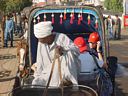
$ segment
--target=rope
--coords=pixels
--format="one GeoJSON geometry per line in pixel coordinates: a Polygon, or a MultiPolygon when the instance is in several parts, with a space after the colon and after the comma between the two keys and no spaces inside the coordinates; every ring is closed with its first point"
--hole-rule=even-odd
{"type": "Polygon", "coordinates": [[[54,59],[53,62],[50,74],[48,82],[43,94],[43,96],[47,96],[47,92],[51,79],[53,72],[54,67],[56,59],[58,60],[58,68],[60,79],[61,87],[60,85],[61,89],[61,92],[62,96],[64,96],[63,91],[64,93],[64,91],[63,87],[64,89],[62,77],[61,68],[60,58],[58,57],[60,57],[58,48],[56,48],[55,51],[54,59]]]}
{"type": "Polygon", "coordinates": [[[61,89],[62,96],[64,96],[63,91],[64,93],[64,88],[63,83],[61,70],[61,64],[59,56],[58,59],[58,69],[60,78],[61,84],[60,82],[61,86],[60,85],[61,89]]]}
{"type": "Polygon", "coordinates": [[[57,50],[56,48],[54,57],[51,70],[48,82],[43,94],[43,96],[47,96],[47,92],[51,79],[53,72],[54,67],[57,56],[56,53],[57,55],[57,50]]]}

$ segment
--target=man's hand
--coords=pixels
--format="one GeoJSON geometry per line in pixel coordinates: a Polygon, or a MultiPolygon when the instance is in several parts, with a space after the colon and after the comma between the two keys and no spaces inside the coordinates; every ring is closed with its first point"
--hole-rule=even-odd
{"type": "Polygon", "coordinates": [[[57,46],[56,50],[57,50],[58,55],[61,56],[63,55],[63,48],[61,46],[57,46]]]}
{"type": "Polygon", "coordinates": [[[103,65],[103,69],[104,67],[107,71],[108,67],[107,63],[104,63],[103,65]]]}
{"type": "Polygon", "coordinates": [[[11,33],[11,31],[13,30],[9,29],[9,33],[11,33]]]}
{"type": "Polygon", "coordinates": [[[97,52],[100,52],[100,48],[101,44],[99,40],[97,43],[97,52]]]}

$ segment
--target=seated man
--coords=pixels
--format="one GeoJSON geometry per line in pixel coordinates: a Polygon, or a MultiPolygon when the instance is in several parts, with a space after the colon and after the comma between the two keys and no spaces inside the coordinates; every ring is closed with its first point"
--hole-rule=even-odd
{"type": "MultiPolygon", "coordinates": [[[[88,51],[88,49],[85,41],[83,37],[78,37],[74,40],[74,44],[78,47],[81,54],[80,53],[79,58],[81,62],[80,67],[79,80],[82,81],[86,81],[84,80],[89,81],[94,80],[97,73],[96,69],[97,71],[97,66],[92,56],[88,51]]],[[[102,67],[104,66],[104,64],[103,60],[101,60],[96,57],[97,61],[99,66],[102,67]]],[[[100,54],[99,52],[98,54],[100,54]]]]}
{"type": "MultiPolygon", "coordinates": [[[[44,22],[41,22],[37,24],[34,25],[34,33],[36,38],[38,38],[38,42],[37,57],[36,66],[37,68],[34,74],[34,78],[35,77],[32,83],[34,85],[39,85],[46,86],[48,82],[54,59],[55,59],[54,56],[56,54],[55,50],[58,49],[59,56],[61,67],[62,78],[64,81],[64,79],[72,82],[72,84],[77,85],[77,64],[78,64],[77,62],[79,54],[79,50],[78,49],[74,44],[65,34],[59,33],[52,33],[53,28],[52,26],[52,22],[48,21],[44,22]]],[[[58,69],[58,60],[55,61],[55,67],[54,65],[52,76],[50,81],[50,85],[48,86],[56,86],[56,87],[60,86],[61,83],[60,76],[58,69]]]]}

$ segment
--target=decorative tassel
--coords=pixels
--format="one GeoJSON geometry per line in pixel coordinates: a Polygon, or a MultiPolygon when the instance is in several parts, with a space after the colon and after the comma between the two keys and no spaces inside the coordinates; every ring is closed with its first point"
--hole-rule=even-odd
{"type": "Polygon", "coordinates": [[[72,14],[72,18],[74,21],[75,17],[74,13],[72,13],[72,14]]]}
{"type": "Polygon", "coordinates": [[[64,15],[64,20],[66,20],[66,10],[65,8],[64,15]]]}
{"type": "Polygon", "coordinates": [[[89,26],[91,22],[90,18],[90,15],[88,15],[88,24],[89,26]]]}
{"type": "Polygon", "coordinates": [[[46,14],[44,12],[44,21],[46,21],[46,14]]]}
{"type": "Polygon", "coordinates": [[[83,15],[81,14],[80,19],[82,22],[83,18],[83,15]]]}
{"type": "Polygon", "coordinates": [[[40,20],[40,17],[39,16],[37,18],[39,24],[40,20]]]}
{"type": "Polygon", "coordinates": [[[81,23],[81,16],[82,15],[78,14],[78,25],[82,24],[81,23]]]}
{"type": "Polygon", "coordinates": [[[72,15],[72,19],[74,20],[75,19],[74,10],[73,8],[72,15]]]}
{"type": "Polygon", "coordinates": [[[61,12],[60,19],[60,24],[64,23],[63,22],[63,16],[61,12]]]}
{"type": "Polygon", "coordinates": [[[70,20],[70,24],[73,24],[73,14],[71,12],[70,18],[71,16],[70,20]]]}
{"type": "Polygon", "coordinates": [[[54,24],[54,16],[53,12],[51,16],[52,18],[52,24],[54,24]]]}
{"type": "Polygon", "coordinates": [[[83,20],[82,9],[81,7],[81,13],[80,11],[81,18],[80,16],[81,22],[83,20]]]}
{"type": "Polygon", "coordinates": [[[95,25],[96,30],[98,27],[98,20],[96,18],[95,25]]]}
{"type": "Polygon", "coordinates": [[[36,19],[34,17],[33,23],[35,24],[36,23],[36,19]]]}

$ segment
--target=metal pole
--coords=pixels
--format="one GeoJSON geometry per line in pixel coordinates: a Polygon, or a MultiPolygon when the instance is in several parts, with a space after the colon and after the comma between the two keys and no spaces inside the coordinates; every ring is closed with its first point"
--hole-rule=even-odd
{"type": "Polygon", "coordinates": [[[124,28],[124,15],[126,15],[126,0],[123,0],[123,5],[122,3],[123,6],[123,10],[122,19],[122,23],[121,26],[122,24],[121,28],[124,28]]]}
{"type": "Polygon", "coordinates": [[[123,0],[123,10],[124,16],[126,13],[126,2],[127,1],[123,0]]]}

